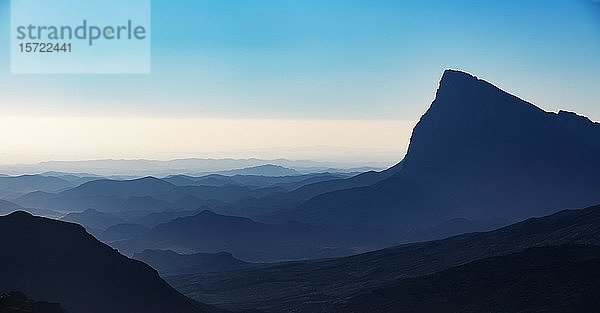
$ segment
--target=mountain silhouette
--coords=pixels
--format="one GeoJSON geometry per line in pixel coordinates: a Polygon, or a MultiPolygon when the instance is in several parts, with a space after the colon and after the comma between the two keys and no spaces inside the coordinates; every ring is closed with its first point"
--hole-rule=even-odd
{"type": "Polygon", "coordinates": [[[247,268],[254,265],[235,258],[229,253],[224,252],[216,253],[199,253],[188,255],[184,255],[168,250],[146,250],[142,252],[134,254],[133,258],[144,262],[150,265],[157,270],[163,275],[188,274],[195,273],[221,272],[247,268]]]}
{"type": "Polygon", "coordinates": [[[0,190],[7,190],[17,192],[46,191],[56,191],[74,186],[67,180],[51,176],[37,175],[22,175],[20,176],[10,176],[0,177],[0,190]]]}
{"type": "MultiPolygon", "coordinates": [[[[490,232],[465,234],[441,240],[407,244],[358,255],[328,260],[275,264],[269,267],[222,273],[176,276],[167,279],[177,289],[199,299],[210,299],[209,303],[233,309],[255,308],[268,312],[280,312],[292,306],[296,312],[321,312],[330,305],[358,294],[368,292],[374,289],[388,287],[404,279],[424,277],[475,261],[518,253],[537,247],[558,247],[568,245],[600,246],[600,206],[577,210],[566,210],[540,218],[533,218],[490,232]],[[248,294],[246,290],[256,290],[258,293],[248,294]],[[201,279],[202,285],[196,283],[201,279]]],[[[425,292],[422,296],[423,301],[435,301],[434,297],[425,292]]],[[[469,277],[477,277],[486,273],[468,272],[469,277]]],[[[470,303],[476,303],[478,298],[469,298],[470,303]]],[[[510,268],[503,266],[498,268],[502,272],[510,268]]],[[[346,312],[343,308],[333,312],[346,312]]],[[[597,279],[597,274],[590,278],[597,279]]],[[[493,272],[491,266],[488,272],[493,272]]],[[[545,274],[552,275],[552,271],[545,274]]]]}
{"type": "Polygon", "coordinates": [[[262,165],[240,169],[236,169],[224,171],[220,171],[215,173],[227,176],[242,175],[248,175],[265,176],[272,177],[291,176],[300,175],[300,173],[294,169],[288,168],[282,166],[270,164],[262,165]]]}
{"type": "Polygon", "coordinates": [[[381,172],[372,171],[366,172],[347,179],[339,179],[314,183],[300,187],[289,194],[284,196],[299,200],[308,200],[318,195],[330,192],[369,186],[373,185],[392,176],[400,170],[402,166],[402,162],[381,172]]]}
{"type": "Polygon", "coordinates": [[[53,218],[57,218],[63,215],[62,213],[51,210],[40,208],[25,208],[12,202],[0,199],[0,215],[6,215],[12,213],[16,211],[26,211],[32,214],[53,218]]]}
{"type": "MultiPolygon", "coordinates": [[[[291,191],[284,193],[274,193],[264,197],[248,198],[227,205],[227,211],[236,213],[239,215],[250,217],[268,223],[279,223],[302,218],[294,214],[294,209],[299,207],[304,202],[316,196],[342,190],[369,186],[388,178],[398,171],[402,167],[400,163],[382,172],[370,171],[346,177],[337,177],[319,176],[295,183],[275,185],[291,191]]],[[[318,225],[320,222],[315,219],[311,222],[318,225]]],[[[328,223],[335,224],[339,222],[328,223]]]]}
{"type": "Polygon", "coordinates": [[[290,222],[283,224],[268,224],[257,222],[248,218],[222,215],[205,210],[193,216],[178,218],[166,223],[160,224],[144,234],[129,240],[112,243],[112,246],[127,254],[131,254],[148,249],[174,250],[178,252],[191,253],[202,252],[215,253],[223,251],[230,252],[236,257],[246,261],[259,262],[313,258],[320,258],[345,255],[384,247],[395,243],[394,237],[388,233],[369,229],[346,229],[333,227],[317,226],[296,222],[290,222]]]}
{"type": "Polygon", "coordinates": [[[343,164],[335,162],[324,162],[305,160],[296,160],[276,159],[272,160],[250,159],[204,159],[192,158],[190,159],[177,159],[165,161],[137,159],[122,159],[114,160],[110,159],[100,160],[66,161],[51,161],[34,164],[27,164],[10,166],[6,165],[0,167],[0,171],[5,172],[30,173],[50,173],[50,176],[59,176],[64,173],[73,173],[77,176],[85,177],[96,176],[130,178],[134,177],[151,176],[162,177],[175,174],[198,175],[204,175],[234,169],[249,168],[269,164],[290,168],[302,169],[303,172],[321,172],[325,171],[342,173],[364,171],[379,167],[379,165],[359,168],[347,168],[347,164],[343,164]]]}
{"type": "Polygon", "coordinates": [[[505,92],[487,82],[463,72],[449,70],[444,73],[434,101],[414,129],[407,155],[391,176],[368,186],[357,186],[318,195],[291,210],[283,210],[264,217],[265,221],[299,220],[305,222],[348,226],[369,225],[397,231],[405,231],[412,227],[428,227],[455,218],[483,219],[500,218],[514,220],[551,213],[559,209],[586,207],[600,202],[600,125],[573,113],[550,113],[505,92]]]}
{"type": "Polygon", "coordinates": [[[443,186],[446,193],[456,195],[460,212],[471,215],[487,217],[491,214],[500,213],[518,217],[526,217],[547,213],[549,209],[586,207],[600,202],[600,161],[600,124],[594,123],[584,117],[562,111],[557,114],[546,112],[531,104],[507,93],[488,83],[466,73],[455,71],[446,71],[434,102],[415,128],[401,174],[402,177],[436,182],[443,186]]]}
{"type": "Polygon", "coordinates": [[[22,209],[22,207],[18,205],[8,201],[0,199],[0,214],[6,214],[14,212],[14,211],[22,209]]]}
{"type": "Polygon", "coordinates": [[[61,195],[66,196],[123,196],[127,197],[138,196],[149,196],[159,194],[166,193],[175,188],[176,186],[160,179],[152,177],[147,177],[143,178],[130,180],[114,180],[104,179],[92,181],[84,184],[80,186],[61,193],[61,195]]]}
{"type": "Polygon", "coordinates": [[[306,185],[313,184],[318,182],[327,181],[351,177],[354,174],[342,173],[313,173],[309,174],[284,176],[270,176],[248,175],[238,175],[228,176],[216,174],[212,174],[200,177],[196,177],[185,175],[174,175],[162,179],[178,186],[208,186],[221,187],[230,185],[247,186],[252,188],[271,187],[280,187],[291,191],[306,185]]]}
{"type": "Polygon", "coordinates": [[[137,312],[213,312],[213,308],[193,301],[180,294],[163,281],[153,269],[141,262],[128,259],[90,235],[79,225],[33,216],[25,212],[16,212],[0,218],[0,250],[2,254],[0,261],[0,292],[19,291],[32,298],[61,304],[66,311],[74,313],[137,312]]]}
{"type": "Polygon", "coordinates": [[[194,210],[184,210],[168,211],[158,212],[142,215],[144,216],[136,217],[128,220],[132,223],[138,224],[146,227],[151,228],[163,223],[166,223],[177,218],[196,215],[205,209],[196,209],[194,210]]]}
{"type": "Polygon", "coordinates": [[[164,180],[152,177],[130,180],[113,180],[103,179],[89,182],[77,187],[57,193],[51,193],[38,191],[26,194],[11,201],[25,207],[41,207],[64,211],[84,211],[88,209],[94,209],[106,212],[135,211],[158,212],[170,210],[177,210],[196,209],[205,205],[223,204],[237,201],[251,197],[264,197],[271,194],[285,192],[285,190],[279,187],[251,188],[247,186],[227,185],[218,187],[212,186],[177,186],[164,180]],[[191,203],[185,200],[192,199],[191,203]]]}
{"type": "Polygon", "coordinates": [[[81,212],[70,213],[61,218],[63,221],[76,223],[82,225],[88,229],[92,229],[103,230],[111,226],[125,222],[124,220],[114,215],[107,213],[101,212],[97,210],[93,209],[88,209],[88,210],[81,212]]]}
{"type": "Polygon", "coordinates": [[[149,228],[142,225],[129,223],[121,223],[109,227],[100,234],[99,233],[96,237],[104,242],[109,242],[119,240],[125,240],[134,238],[134,237],[142,235],[149,231],[149,228]]]}

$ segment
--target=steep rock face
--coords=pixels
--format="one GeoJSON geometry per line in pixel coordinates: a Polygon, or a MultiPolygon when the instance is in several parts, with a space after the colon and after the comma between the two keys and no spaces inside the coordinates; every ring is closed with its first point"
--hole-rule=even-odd
{"type": "Polygon", "coordinates": [[[400,176],[421,181],[434,181],[441,185],[449,196],[456,199],[458,212],[477,217],[495,215],[514,217],[518,218],[545,213],[551,208],[582,207],[600,203],[600,124],[593,123],[584,117],[562,111],[558,114],[546,112],[531,104],[505,92],[487,82],[465,73],[451,70],[445,72],[434,102],[415,128],[400,176]]]}
{"type": "Polygon", "coordinates": [[[0,261],[0,292],[20,291],[32,298],[59,303],[69,312],[75,313],[132,312],[180,312],[185,313],[212,312],[212,308],[192,301],[176,291],[160,278],[157,272],[145,264],[127,258],[111,248],[99,242],[78,225],[34,216],[24,212],[16,212],[0,218],[0,250],[2,254],[0,261]]]}
{"type": "Polygon", "coordinates": [[[458,217],[476,219],[502,218],[512,220],[547,214],[566,208],[580,208],[600,203],[600,125],[584,117],[569,112],[550,113],[503,91],[489,83],[463,72],[449,70],[444,73],[435,100],[414,129],[407,155],[393,175],[371,185],[323,193],[301,204],[298,209],[274,213],[271,218],[278,221],[297,220],[315,223],[350,226],[367,225],[403,232],[416,227],[427,227],[458,217]]]}

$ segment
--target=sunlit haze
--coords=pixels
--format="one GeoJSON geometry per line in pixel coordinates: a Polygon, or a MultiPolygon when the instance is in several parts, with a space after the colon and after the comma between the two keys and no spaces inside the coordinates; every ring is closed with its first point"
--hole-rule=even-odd
{"type": "Polygon", "coordinates": [[[283,158],[340,161],[369,164],[377,163],[390,165],[402,158],[408,143],[408,136],[415,122],[391,120],[332,120],[286,119],[228,119],[184,118],[36,117],[13,117],[1,116],[0,121],[0,145],[4,147],[0,155],[2,164],[28,163],[49,160],[77,160],[107,158],[153,159],[164,160],[194,156],[218,158],[228,157],[235,158],[256,157],[270,159],[283,158]]]}
{"type": "Polygon", "coordinates": [[[238,1],[152,0],[152,74],[134,75],[15,75],[10,73],[9,33],[10,1],[0,0],[0,164],[23,163],[51,160],[118,158],[167,159],[183,157],[274,157],[347,160],[394,163],[403,157],[412,128],[431,103],[443,71],[448,68],[467,71],[549,111],[567,110],[580,113],[596,121],[600,120],[600,74],[600,2],[591,0],[476,1],[472,0],[446,1],[290,1],[286,0],[238,1]]]}

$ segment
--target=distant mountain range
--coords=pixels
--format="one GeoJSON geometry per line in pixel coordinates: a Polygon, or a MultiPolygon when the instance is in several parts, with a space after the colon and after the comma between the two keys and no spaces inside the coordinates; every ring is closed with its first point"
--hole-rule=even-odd
{"type": "Polygon", "coordinates": [[[4,214],[5,215],[21,209],[22,209],[22,207],[14,203],[4,200],[0,200],[0,214],[4,214]]]}
{"type": "Polygon", "coordinates": [[[73,212],[60,217],[60,220],[77,223],[83,226],[88,230],[103,231],[114,226],[122,224],[135,224],[144,227],[153,227],[159,224],[164,223],[179,217],[195,215],[202,210],[185,210],[153,212],[143,211],[121,212],[113,212],[109,213],[100,211],[93,209],[89,209],[82,212],[73,212]]]}
{"type": "Polygon", "coordinates": [[[104,242],[112,242],[122,240],[127,240],[135,238],[144,234],[148,232],[151,229],[142,225],[131,223],[120,223],[106,228],[106,229],[98,234],[94,234],[97,238],[104,242]]]}
{"type": "Polygon", "coordinates": [[[191,210],[207,205],[227,211],[242,212],[238,207],[243,207],[245,202],[294,190],[307,184],[350,177],[353,173],[316,173],[304,175],[283,176],[237,175],[229,176],[214,174],[203,176],[174,175],[161,179],[149,177],[127,180],[121,180],[98,178],[83,178],[77,179],[73,177],[68,181],[60,178],[38,175],[11,177],[0,177],[0,180],[4,179],[6,188],[13,191],[4,193],[5,197],[20,207],[53,209],[64,212],[80,212],[90,209],[94,209],[107,212],[135,211],[158,212],[173,210],[191,210]],[[23,180],[35,182],[29,186],[23,180]],[[80,185],[73,185],[81,181],[86,181],[80,185]],[[61,186],[60,190],[52,191],[61,186]],[[241,201],[239,205],[232,204],[241,201]]]}
{"type": "Polygon", "coordinates": [[[64,221],[76,223],[81,225],[85,227],[89,230],[104,230],[114,225],[125,223],[126,221],[123,219],[111,214],[105,213],[93,209],[89,209],[83,212],[79,212],[69,213],[60,219],[64,221]]]}
{"type": "Polygon", "coordinates": [[[283,222],[290,220],[344,226],[368,225],[391,230],[407,230],[414,227],[427,227],[455,218],[483,219],[500,218],[515,220],[547,214],[562,208],[579,208],[600,203],[600,124],[592,122],[584,117],[569,112],[550,113],[507,93],[488,83],[466,73],[449,70],[444,73],[434,102],[414,129],[407,155],[401,163],[385,176],[381,173],[370,175],[376,177],[369,185],[354,183],[358,178],[326,183],[330,191],[316,195],[294,208],[266,215],[262,220],[283,222]]]}
{"type": "Polygon", "coordinates": [[[60,304],[67,312],[103,313],[108,312],[148,312],[180,312],[184,313],[217,312],[214,308],[193,301],[180,294],[163,281],[153,269],[143,263],[126,258],[111,248],[99,242],[78,225],[33,216],[24,212],[17,212],[0,218],[0,250],[2,254],[0,261],[0,292],[19,291],[34,299],[39,299],[60,304]]]}
{"type": "Polygon", "coordinates": [[[213,174],[197,177],[185,175],[173,175],[162,179],[178,186],[208,186],[221,187],[231,185],[246,186],[254,188],[267,187],[278,187],[287,190],[293,190],[309,184],[353,177],[357,173],[314,173],[310,174],[283,176],[245,175],[236,174],[232,176],[228,176],[220,174],[213,174]]]}
{"type": "Polygon", "coordinates": [[[175,288],[199,300],[233,309],[256,308],[268,312],[369,312],[369,308],[377,312],[554,312],[574,312],[600,300],[599,289],[581,290],[587,286],[598,286],[600,279],[595,273],[600,257],[600,206],[580,210],[567,210],[542,218],[534,218],[490,232],[466,234],[442,240],[409,244],[354,256],[329,260],[277,264],[270,267],[220,273],[174,276],[167,279],[175,288]],[[540,250],[526,250],[534,247],[554,247],[540,250]],[[547,299],[547,295],[557,295],[556,299],[547,299]],[[443,308],[444,302],[449,305],[448,310],[443,308]],[[256,290],[250,295],[247,290],[256,290]]]}
{"type": "Polygon", "coordinates": [[[129,213],[117,212],[108,213],[90,209],[83,212],[66,214],[60,220],[78,223],[97,238],[129,256],[150,249],[174,250],[183,254],[229,252],[246,261],[262,262],[343,256],[377,249],[402,242],[401,238],[396,234],[376,229],[366,228],[353,228],[349,229],[330,226],[318,226],[296,222],[289,222],[281,224],[269,224],[257,222],[248,218],[215,214],[206,207],[196,210],[170,211],[152,213],[134,212],[129,213]]]}
{"type": "Polygon", "coordinates": [[[56,192],[75,186],[71,182],[57,177],[38,175],[25,175],[21,176],[4,176],[0,177],[0,198],[5,198],[9,197],[13,198],[23,194],[29,193],[34,191],[51,192],[56,192]]]}
{"type": "Polygon", "coordinates": [[[150,177],[131,180],[112,180],[104,179],[91,181],[74,188],[57,193],[33,192],[17,198],[12,201],[24,207],[41,207],[65,211],[83,211],[89,209],[95,209],[108,212],[135,211],[157,212],[175,209],[196,209],[204,205],[212,205],[233,202],[250,197],[263,197],[272,193],[285,192],[284,189],[274,187],[253,189],[245,186],[229,185],[220,187],[206,186],[177,186],[161,179],[150,177]]]}
{"type": "Polygon", "coordinates": [[[398,242],[392,234],[368,228],[346,229],[323,226],[316,226],[295,222],[290,222],[283,224],[267,224],[256,222],[247,218],[220,215],[207,210],[193,216],[183,217],[158,225],[147,232],[128,240],[112,242],[111,245],[129,256],[147,249],[169,249],[188,254],[200,252],[216,253],[226,251],[245,261],[260,262],[270,262],[280,260],[292,260],[312,258],[321,258],[348,255],[363,251],[367,251],[391,245],[398,242]]]}
{"type": "Polygon", "coordinates": [[[0,166],[0,172],[7,174],[14,174],[55,172],[60,174],[79,173],[87,173],[74,175],[79,176],[87,176],[96,175],[123,179],[150,176],[162,177],[170,175],[181,174],[195,176],[203,176],[209,174],[232,171],[228,175],[241,174],[262,175],[277,174],[273,176],[289,175],[294,171],[304,174],[320,172],[361,172],[385,168],[386,164],[380,162],[366,163],[354,163],[277,159],[273,160],[255,159],[207,159],[192,158],[166,161],[146,160],[110,160],[62,161],[51,161],[34,164],[8,165],[0,166]]]}
{"type": "Polygon", "coordinates": [[[227,176],[240,175],[249,175],[268,176],[272,177],[289,176],[295,176],[303,174],[293,169],[277,165],[269,164],[252,167],[240,169],[235,169],[223,171],[216,172],[215,174],[219,174],[227,176]]]}
{"type": "Polygon", "coordinates": [[[53,210],[33,208],[26,209],[16,204],[9,201],[4,200],[0,200],[0,215],[7,215],[16,211],[26,210],[33,214],[54,218],[57,218],[63,215],[60,212],[52,211],[53,210]]]}

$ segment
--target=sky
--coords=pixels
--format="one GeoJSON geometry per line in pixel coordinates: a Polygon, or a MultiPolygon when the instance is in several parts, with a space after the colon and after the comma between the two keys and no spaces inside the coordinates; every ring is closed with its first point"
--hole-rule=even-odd
{"type": "Polygon", "coordinates": [[[0,164],[108,158],[138,158],[161,159],[215,156],[337,160],[363,162],[397,162],[405,153],[413,126],[432,102],[442,71],[448,68],[465,70],[549,111],[570,110],[600,122],[600,2],[593,0],[411,0],[152,0],[152,68],[150,74],[54,75],[16,75],[10,73],[10,0],[0,1],[0,164]]]}

